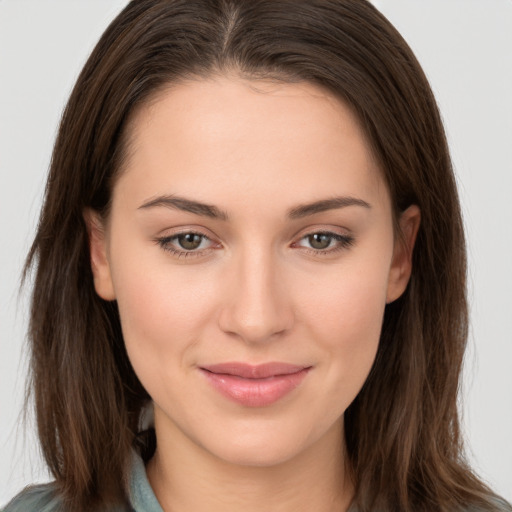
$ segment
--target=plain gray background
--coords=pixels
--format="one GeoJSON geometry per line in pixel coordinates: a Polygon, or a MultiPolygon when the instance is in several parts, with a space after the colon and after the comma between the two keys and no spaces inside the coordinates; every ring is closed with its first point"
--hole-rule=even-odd
{"type": "MultiPolygon", "coordinates": [[[[512,502],[512,60],[512,0],[374,0],[376,4],[404,35],[424,67],[439,101],[446,124],[460,188],[468,236],[470,271],[470,290],[472,329],[461,398],[464,408],[464,427],[474,468],[503,496],[512,502]]],[[[34,232],[53,141],[61,111],[81,66],[105,27],[127,1],[120,0],[0,0],[0,415],[0,505],[29,482],[48,480],[38,453],[33,427],[29,421],[25,436],[18,420],[22,405],[26,369],[23,348],[26,325],[27,293],[17,296],[21,266],[34,232]]]]}

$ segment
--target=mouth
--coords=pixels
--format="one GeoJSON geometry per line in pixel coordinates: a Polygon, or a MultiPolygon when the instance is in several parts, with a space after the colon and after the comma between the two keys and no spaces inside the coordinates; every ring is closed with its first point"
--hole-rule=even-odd
{"type": "Polygon", "coordinates": [[[299,366],[286,363],[274,362],[255,366],[243,363],[230,362],[200,367],[200,370],[213,388],[227,398],[243,406],[250,407],[264,407],[273,404],[290,393],[301,384],[312,367],[308,366],[299,366]]]}

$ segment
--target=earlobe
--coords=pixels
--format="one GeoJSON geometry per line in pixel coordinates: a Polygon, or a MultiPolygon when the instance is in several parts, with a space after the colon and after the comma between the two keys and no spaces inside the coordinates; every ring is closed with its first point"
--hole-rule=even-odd
{"type": "Polygon", "coordinates": [[[421,213],[418,205],[411,205],[400,215],[399,222],[400,233],[397,233],[396,237],[392,263],[390,270],[388,282],[387,299],[388,304],[399,298],[405,290],[409,281],[412,271],[412,258],[414,246],[419,228],[421,219],[421,213]]]}
{"type": "Polygon", "coordinates": [[[97,212],[87,207],[83,214],[84,220],[86,225],[89,242],[90,262],[94,280],[94,286],[97,294],[103,299],[108,301],[115,300],[116,297],[113,285],[107,248],[107,242],[104,223],[97,212]]]}

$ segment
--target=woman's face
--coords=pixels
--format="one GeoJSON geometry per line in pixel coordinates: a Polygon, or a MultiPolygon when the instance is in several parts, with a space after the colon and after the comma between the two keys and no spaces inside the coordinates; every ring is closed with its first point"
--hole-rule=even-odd
{"type": "MultiPolygon", "coordinates": [[[[175,85],[139,111],[132,122],[127,163],[114,189],[111,216],[102,228],[90,211],[88,215],[93,269],[97,294],[118,304],[127,351],[136,374],[154,401],[158,446],[179,445],[243,465],[269,465],[288,460],[323,443],[339,442],[344,412],[364,384],[376,355],[385,305],[402,294],[410,274],[410,247],[395,240],[389,194],[355,117],[343,103],[309,83],[282,84],[221,77],[175,85]]],[[[399,219],[411,247],[420,218],[414,206],[399,219]]]]}

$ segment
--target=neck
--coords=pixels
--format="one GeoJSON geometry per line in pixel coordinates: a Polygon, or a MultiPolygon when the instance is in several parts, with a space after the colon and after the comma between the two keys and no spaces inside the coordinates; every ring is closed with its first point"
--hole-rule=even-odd
{"type": "Polygon", "coordinates": [[[159,502],[165,512],[197,512],[207,510],[211,512],[233,512],[243,510],[247,512],[311,512],[343,512],[347,510],[353,495],[353,487],[347,472],[342,427],[338,424],[315,443],[293,458],[273,465],[255,466],[232,464],[213,455],[183,436],[159,436],[156,424],[158,447],[147,468],[148,478],[159,502]]]}

